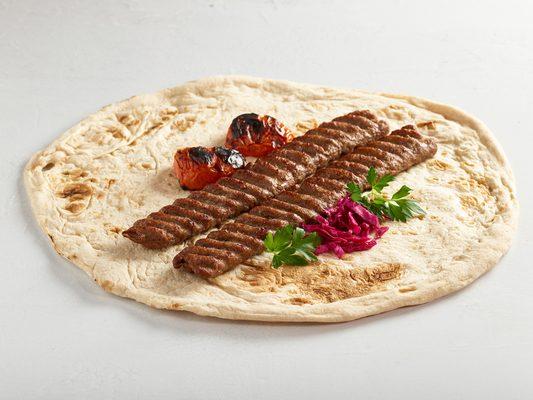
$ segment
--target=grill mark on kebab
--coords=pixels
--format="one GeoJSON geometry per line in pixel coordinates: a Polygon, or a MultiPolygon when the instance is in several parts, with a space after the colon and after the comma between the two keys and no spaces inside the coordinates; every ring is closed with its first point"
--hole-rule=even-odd
{"type": "MultiPolygon", "coordinates": [[[[177,199],[172,206],[167,206],[143,219],[135,222],[131,228],[123,232],[124,236],[149,248],[161,248],[181,243],[188,238],[217,226],[226,220],[242,213],[298,183],[332,161],[349,152],[354,148],[386,135],[389,131],[387,123],[378,119],[375,115],[368,111],[356,111],[323,123],[292,142],[262,158],[244,169],[236,171],[231,177],[225,177],[201,190],[193,193],[189,197],[177,199]],[[172,218],[167,215],[173,215],[184,219],[172,218]]],[[[315,196],[315,191],[322,191],[318,186],[308,182],[306,188],[310,195],[315,196]]],[[[304,203],[310,201],[308,198],[301,198],[304,203]]],[[[325,198],[320,200],[323,207],[325,198]]],[[[269,226],[277,224],[271,221],[269,226]]]]}
{"type": "Polygon", "coordinates": [[[195,242],[195,246],[198,246],[210,248],[217,248],[223,250],[230,250],[239,252],[244,251],[248,251],[253,250],[252,248],[243,244],[239,242],[226,242],[211,238],[198,239],[200,240],[195,242]]]}
{"type": "Polygon", "coordinates": [[[284,168],[284,165],[289,164],[290,166],[287,170],[290,174],[288,176],[290,180],[288,180],[287,184],[290,185],[300,181],[306,177],[309,170],[315,170],[315,166],[311,163],[307,162],[306,164],[300,162],[299,159],[300,157],[304,156],[304,153],[286,149],[281,148],[278,152],[277,157],[274,157],[273,162],[278,164],[278,168],[284,168]]]}
{"type": "Polygon", "coordinates": [[[247,193],[244,193],[226,186],[224,186],[217,184],[213,184],[207,186],[204,190],[205,192],[210,193],[226,198],[234,200],[243,208],[241,209],[247,209],[252,206],[255,202],[255,198],[247,193]]]}
{"type": "Polygon", "coordinates": [[[253,197],[255,205],[259,199],[263,199],[268,197],[268,192],[264,189],[258,186],[232,177],[223,178],[218,181],[218,184],[222,186],[241,191],[253,197]]]}
{"type": "Polygon", "coordinates": [[[260,173],[264,175],[278,180],[278,182],[284,182],[288,180],[292,177],[292,174],[284,174],[283,171],[270,162],[260,159],[258,159],[256,163],[255,168],[256,172],[260,173]]]}
{"type": "Polygon", "coordinates": [[[216,231],[212,237],[217,240],[223,241],[229,238],[229,239],[246,246],[252,249],[259,249],[262,245],[262,241],[256,237],[236,232],[227,232],[228,234],[221,235],[221,231],[216,231]]]}
{"type": "MultiPolygon", "coordinates": [[[[357,175],[350,170],[338,168],[337,166],[332,166],[328,168],[320,171],[320,176],[326,178],[333,179],[346,184],[353,181],[357,179],[357,175]]],[[[319,174],[314,174],[317,175],[319,174]]]]}
{"type": "Polygon", "coordinates": [[[266,191],[266,196],[271,197],[275,192],[277,184],[276,180],[265,175],[249,170],[238,170],[231,176],[235,179],[260,187],[266,191]]]}
{"type": "Polygon", "coordinates": [[[310,210],[316,214],[321,212],[325,207],[325,203],[314,197],[300,193],[287,191],[283,192],[276,197],[276,199],[290,204],[294,204],[310,210]]]}
{"type": "Polygon", "coordinates": [[[308,155],[306,153],[287,148],[281,148],[278,155],[286,160],[288,159],[296,164],[301,166],[301,169],[307,170],[311,165],[312,167],[313,162],[312,158],[308,155]]]}
{"type": "Polygon", "coordinates": [[[199,255],[203,256],[212,257],[218,261],[222,261],[226,264],[235,263],[239,258],[239,253],[234,253],[229,250],[224,251],[217,248],[196,246],[191,247],[188,253],[189,256],[195,256],[199,255]]]}
{"type": "Polygon", "coordinates": [[[187,234],[194,232],[194,224],[187,218],[180,216],[170,214],[160,213],[154,213],[150,214],[151,220],[157,220],[162,221],[167,223],[171,223],[177,226],[186,231],[187,234]]]}
{"type": "MultiPolygon", "coordinates": [[[[386,151],[391,154],[398,155],[396,156],[402,157],[402,150],[405,151],[411,151],[409,150],[404,150],[401,145],[400,147],[396,144],[384,141],[380,143],[380,147],[381,149],[386,151]]],[[[374,145],[370,145],[369,147],[375,147],[374,145]]]]}
{"type": "MultiPolygon", "coordinates": [[[[352,162],[343,160],[343,161],[336,162],[330,166],[336,170],[342,170],[351,173],[355,175],[354,182],[358,182],[356,181],[361,178],[358,177],[360,172],[366,171],[366,165],[356,162],[352,162]]],[[[329,173],[329,167],[327,172],[324,168],[324,173],[329,173]]]]}
{"type": "Polygon", "coordinates": [[[286,225],[285,221],[273,218],[266,218],[256,214],[248,213],[243,215],[242,219],[239,216],[238,221],[240,223],[247,224],[258,228],[263,227],[268,229],[275,230],[282,227],[286,225]]]}
{"type": "Polygon", "coordinates": [[[324,136],[329,139],[334,141],[338,152],[341,153],[343,148],[351,149],[350,142],[351,144],[350,137],[351,137],[350,133],[338,130],[338,128],[331,128],[319,127],[309,132],[311,135],[315,134],[320,136],[324,136]]]}
{"type": "Polygon", "coordinates": [[[226,205],[221,205],[217,207],[214,207],[210,204],[187,197],[187,198],[180,199],[179,203],[175,204],[183,207],[187,209],[201,212],[209,216],[213,217],[212,223],[216,223],[216,221],[228,217],[229,213],[226,205]]]}
{"type": "Polygon", "coordinates": [[[312,157],[313,161],[318,167],[323,166],[327,163],[328,159],[326,155],[323,151],[323,147],[309,141],[302,143],[296,139],[290,143],[294,145],[292,147],[295,151],[299,151],[308,155],[312,157]]]}
{"type": "MultiPolygon", "coordinates": [[[[344,157],[305,180],[295,192],[283,192],[268,202],[268,205],[261,205],[253,208],[248,212],[240,215],[236,220],[209,234],[206,239],[214,238],[218,241],[212,244],[208,241],[201,242],[199,247],[190,246],[175,256],[173,263],[176,268],[184,267],[190,271],[205,277],[215,277],[233,268],[251,257],[264,251],[263,240],[268,230],[273,230],[288,224],[294,224],[310,218],[321,212],[326,208],[334,205],[337,200],[345,194],[346,189],[340,190],[331,184],[331,179],[324,176],[333,176],[339,165],[343,166],[342,170],[350,173],[356,177],[357,182],[368,189],[368,183],[364,180],[368,169],[373,166],[379,175],[399,173],[433,156],[436,151],[436,145],[431,138],[423,136],[416,132],[412,126],[406,126],[399,130],[392,132],[390,136],[374,141],[365,146],[356,148],[354,152],[344,157]],[[265,228],[237,234],[232,229],[237,226],[243,227],[246,225],[265,228]],[[245,236],[256,246],[253,250],[250,245],[245,251],[245,236]],[[321,188],[319,184],[324,184],[328,189],[321,188]],[[313,192],[313,197],[305,193],[313,192]]],[[[343,174],[342,181],[344,182],[348,174],[343,174]]]]}
{"type": "MultiPolygon", "coordinates": [[[[280,185],[285,186],[289,186],[296,181],[296,176],[297,171],[300,167],[298,164],[286,158],[284,158],[276,154],[271,153],[268,158],[260,158],[255,162],[261,164],[257,171],[259,172],[263,165],[268,165],[277,170],[283,172],[284,176],[280,181],[280,185]]],[[[278,153],[282,150],[280,149],[274,152],[278,153]]],[[[254,168],[255,170],[255,163],[254,168]]]]}
{"type": "Polygon", "coordinates": [[[190,194],[189,198],[200,201],[207,204],[211,204],[211,205],[224,207],[230,209],[238,209],[243,207],[243,204],[233,199],[229,198],[219,195],[211,193],[207,191],[200,191],[190,194]]]}
{"type": "Polygon", "coordinates": [[[326,187],[330,190],[338,190],[342,191],[345,187],[345,183],[337,179],[334,179],[325,177],[321,174],[316,174],[306,181],[313,184],[323,188],[326,187]]]}
{"type": "Polygon", "coordinates": [[[393,143],[401,146],[405,146],[409,144],[411,144],[418,150],[416,151],[420,151],[420,145],[415,139],[410,136],[399,136],[395,135],[395,136],[386,138],[385,142],[393,143]]]}
{"type": "Polygon", "coordinates": [[[304,207],[302,207],[296,204],[293,204],[281,201],[275,198],[268,201],[270,206],[274,207],[280,210],[292,212],[300,217],[304,220],[311,218],[314,214],[314,212],[304,207]]]}
{"type": "Polygon", "coordinates": [[[327,138],[327,137],[310,134],[306,139],[305,144],[310,143],[317,146],[321,148],[321,153],[324,154],[326,160],[325,163],[327,163],[327,160],[333,159],[339,156],[340,154],[337,147],[336,147],[334,142],[327,138]]]}
{"type": "Polygon", "coordinates": [[[173,235],[182,235],[187,233],[187,230],[178,224],[159,219],[151,219],[149,223],[152,227],[164,230],[170,234],[173,235]]]}
{"type": "Polygon", "coordinates": [[[328,204],[330,196],[335,196],[335,193],[327,189],[323,188],[318,185],[314,184],[311,182],[303,182],[299,189],[298,188],[298,193],[306,194],[314,197],[321,201],[325,204],[328,204]]]}
{"type": "Polygon", "coordinates": [[[275,208],[268,205],[259,205],[250,210],[251,214],[267,218],[271,218],[273,217],[277,219],[281,219],[290,223],[295,224],[303,222],[303,218],[295,213],[288,211],[280,210],[275,208]]]}
{"type": "MultiPolygon", "coordinates": [[[[210,223],[213,221],[214,217],[204,213],[197,210],[192,210],[184,207],[180,205],[170,205],[162,208],[159,212],[166,214],[181,216],[189,219],[197,228],[210,223]]],[[[145,221],[144,219],[140,222],[145,221]]]]}
{"type": "Polygon", "coordinates": [[[242,233],[247,235],[259,237],[260,236],[269,230],[264,227],[260,227],[243,224],[241,223],[231,222],[224,225],[226,226],[227,230],[238,233],[242,233]]]}

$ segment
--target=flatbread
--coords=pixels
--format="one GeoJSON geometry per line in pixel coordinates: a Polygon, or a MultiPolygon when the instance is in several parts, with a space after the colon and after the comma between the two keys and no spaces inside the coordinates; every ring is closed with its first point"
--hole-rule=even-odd
{"type": "Polygon", "coordinates": [[[160,309],[181,310],[223,318],[274,321],[305,321],[330,322],[351,320],[405,306],[427,302],[462,288],[493,267],[508,249],[516,228],[518,208],[512,171],[498,143],[481,122],[458,109],[415,97],[373,93],[246,77],[225,76],[199,80],[153,94],[137,96],[106,107],[75,125],[49,146],[32,157],[23,174],[36,219],[58,253],[82,269],[107,291],[160,309]],[[209,281],[172,267],[172,258],[185,244],[162,250],[149,250],[124,238],[120,233],[138,219],[186,194],[171,173],[172,155],[178,147],[222,145],[227,128],[235,116],[247,112],[272,115],[300,134],[320,123],[356,109],[369,109],[388,121],[393,129],[408,124],[415,124],[421,132],[432,137],[438,142],[438,152],[434,158],[399,175],[391,190],[404,183],[414,189],[413,196],[428,213],[425,217],[412,219],[406,223],[388,222],[390,229],[372,250],[348,255],[342,260],[327,255],[319,256],[319,264],[303,267],[269,268],[269,254],[254,257],[245,265],[209,281]]]}

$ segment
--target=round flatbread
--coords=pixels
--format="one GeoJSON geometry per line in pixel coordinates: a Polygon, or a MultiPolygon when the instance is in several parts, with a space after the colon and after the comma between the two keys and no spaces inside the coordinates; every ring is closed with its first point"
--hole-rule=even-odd
{"type": "Polygon", "coordinates": [[[232,76],[203,79],[153,94],[137,96],[106,107],[75,125],[47,148],[33,156],[25,169],[24,178],[36,218],[57,252],[85,271],[105,290],[161,309],[184,310],[199,314],[224,318],[275,321],[305,321],[330,322],[351,320],[405,306],[427,302],[462,288],[493,267],[509,248],[516,227],[518,206],[512,171],[498,143],[482,122],[455,108],[414,97],[346,90],[281,81],[232,76]],[[343,260],[323,254],[316,265],[271,269],[268,253],[255,257],[246,264],[210,281],[172,267],[172,258],[185,244],[162,250],[149,250],[124,238],[121,233],[137,220],[186,194],[171,173],[173,154],[178,147],[222,145],[229,123],[237,115],[248,112],[271,115],[301,134],[320,123],[358,109],[368,109],[387,120],[393,129],[409,124],[438,141],[438,151],[435,157],[399,175],[390,191],[404,183],[413,189],[413,196],[428,213],[422,218],[414,218],[406,223],[388,222],[390,229],[372,250],[347,255],[343,260]]]}

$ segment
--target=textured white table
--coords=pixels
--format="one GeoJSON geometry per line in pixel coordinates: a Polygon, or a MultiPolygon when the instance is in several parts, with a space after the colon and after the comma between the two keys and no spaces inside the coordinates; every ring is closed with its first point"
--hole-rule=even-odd
{"type": "Polygon", "coordinates": [[[531,163],[533,94],[533,8],[530,2],[406,1],[356,2],[250,1],[166,2],[132,1],[0,1],[0,399],[146,399],[334,399],[533,399],[533,228],[531,163]],[[413,94],[460,106],[485,121],[501,142],[516,172],[521,203],[520,231],[509,253],[494,270],[465,290],[435,302],[353,322],[333,325],[281,325],[224,321],[197,317],[191,314],[158,311],[105,293],[80,271],[56,255],[32,220],[20,175],[27,159],[74,123],[108,103],[208,75],[237,73],[346,87],[413,94]]]}

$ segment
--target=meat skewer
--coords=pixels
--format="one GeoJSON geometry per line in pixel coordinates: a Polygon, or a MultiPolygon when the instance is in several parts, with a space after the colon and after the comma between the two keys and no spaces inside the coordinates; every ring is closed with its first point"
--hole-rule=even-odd
{"type": "Polygon", "coordinates": [[[389,130],[388,124],[370,112],[364,110],[353,112],[324,123],[282,147],[265,156],[229,177],[225,177],[201,190],[191,193],[188,197],[177,199],[174,203],[163,208],[138,221],[130,228],[123,232],[124,236],[146,247],[156,249],[178,244],[193,236],[204,232],[244,212],[300,182],[328,163],[351,151],[357,146],[364,144],[388,134],[389,130]]]}
{"type": "Polygon", "coordinates": [[[249,258],[264,251],[263,241],[268,231],[275,230],[289,224],[299,224],[315,216],[334,204],[346,194],[346,184],[352,181],[361,186],[367,188],[366,175],[370,167],[374,167],[379,175],[390,174],[395,175],[433,156],[436,151],[436,145],[431,138],[420,135],[413,126],[405,126],[387,136],[357,148],[351,153],[333,162],[310,178],[306,179],[296,191],[284,191],[266,203],[253,208],[247,213],[242,214],[232,222],[223,225],[221,229],[211,232],[206,238],[198,240],[195,244],[184,249],[174,258],[173,263],[176,268],[184,267],[192,272],[205,277],[215,277],[235,267],[249,258]]]}

